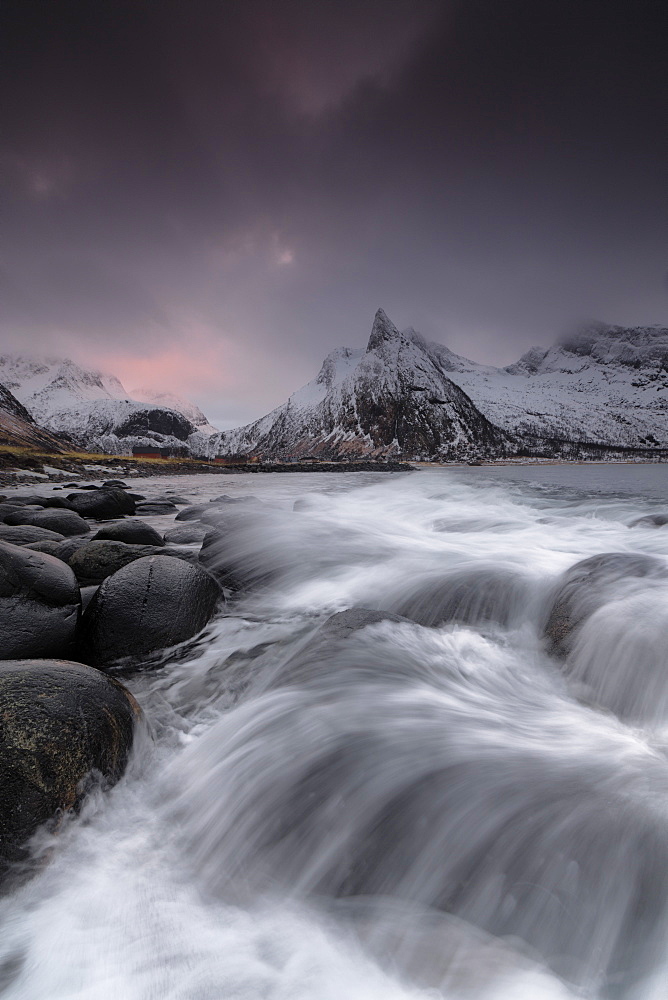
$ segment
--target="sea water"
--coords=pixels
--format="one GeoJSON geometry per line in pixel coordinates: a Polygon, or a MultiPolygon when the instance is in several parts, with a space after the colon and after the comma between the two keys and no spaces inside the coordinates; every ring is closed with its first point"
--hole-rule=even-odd
{"type": "MultiPolygon", "coordinates": [[[[638,553],[668,561],[668,527],[628,526],[640,516],[667,511],[668,468],[657,465],[516,467],[427,470],[403,474],[246,474],[133,480],[133,488],[149,495],[172,489],[193,501],[253,495],[262,503],[239,503],[225,549],[256,585],[229,600],[201,637],[124,679],[143,707],[151,732],[139,739],[126,777],[107,794],[99,793],[53,837],[38,833],[33,846],[42,864],[33,880],[0,900],[0,995],[17,1000],[386,1000],[421,997],[475,1000],[552,1000],[579,997],[655,1000],[665,997],[668,914],[668,585],[661,579],[620,580],[580,629],[567,659],[550,655],[543,630],[561,574],[582,559],[602,553],[638,553]],[[320,629],[331,616],[354,606],[391,614],[344,634],[320,629]]],[[[154,516],[149,523],[165,531],[172,519],[154,516]]]]}

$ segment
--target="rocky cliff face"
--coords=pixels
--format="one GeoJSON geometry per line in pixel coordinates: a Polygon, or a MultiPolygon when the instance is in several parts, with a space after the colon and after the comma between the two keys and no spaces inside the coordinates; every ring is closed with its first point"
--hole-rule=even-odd
{"type": "Polygon", "coordinates": [[[447,376],[436,355],[419,335],[410,330],[400,332],[381,309],[377,311],[366,350],[353,351],[345,348],[334,351],[326,359],[316,379],[290,397],[285,404],[252,425],[211,437],[209,446],[215,454],[258,452],[268,456],[341,458],[358,456],[419,459],[424,457],[443,459],[502,454],[506,447],[506,435],[498,429],[475,407],[468,395],[447,376]]]}
{"type": "Polygon", "coordinates": [[[66,443],[38,426],[30,414],[5,386],[0,384],[0,444],[16,447],[30,447],[42,449],[46,451],[59,452],[66,450],[66,443]]]}

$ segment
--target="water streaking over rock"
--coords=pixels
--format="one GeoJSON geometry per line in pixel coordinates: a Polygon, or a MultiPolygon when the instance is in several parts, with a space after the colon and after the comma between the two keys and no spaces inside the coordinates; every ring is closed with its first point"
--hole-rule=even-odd
{"type": "MultiPolygon", "coordinates": [[[[44,863],[37,877],[0,901],[0,995],[11,1000],[227,999],[240,1000],[435,1000],[658,1000],[665,995],[668,910],[668,671],[664,670],[668,566],[668,527],[656,526],[668,471],[654,468],[455,470],[414,474],[240,475],[221,487],[217,476],[181,477],[172,484],[181,496],[204,509],[185,525],[201,524],[209,534],[201,561],[225,586],[228,599],[200,639],[124,679],[144,711],[154,739],[139,739],[127,774],[110,792],[93,794],[78,817],[32,844],[44,863]]],[[[173,529],[168,516],[141,517],[162,533],[173,529]]],[[[150,479],[136,485],[149,495],[150,479]]]]}

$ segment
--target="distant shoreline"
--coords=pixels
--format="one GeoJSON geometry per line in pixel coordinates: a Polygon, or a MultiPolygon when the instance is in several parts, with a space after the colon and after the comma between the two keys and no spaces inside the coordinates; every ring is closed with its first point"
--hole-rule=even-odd
{"type": "Polygon", "coordinates": [[[666,464],[665,459],[637,458],[581,459],[547,458],[511,458],[454,462],[390,461],[366,460],[326,462],[252,463],[241,465],[217,465],[204,460],[175,458],[143,459],[121,456],[76,452],[57,454],[0,445],[0,484],[2,488],[52,482],[65,482],[71,476],[81,480],[117,477],[138,478],[206,474],[224,475],[294,473],[407,472],[434,469],[461,469],[477,467],[484,469],[503,467],[630,465],[649,465],[666,464]]]}

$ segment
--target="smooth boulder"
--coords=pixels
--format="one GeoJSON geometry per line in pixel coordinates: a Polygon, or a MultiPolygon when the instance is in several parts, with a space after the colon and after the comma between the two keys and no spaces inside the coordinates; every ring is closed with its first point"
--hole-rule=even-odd
{"type": "Polygon", "coordinates": [[[171,559],[163,555],[154,555],[134,561],[106,579],[95,594],[82,619],[82,646],[91,662],[98,665],[104,665],[120,659],[136,657],[178,644],[197,634],[211,618],[221,595],[217,584],[204,570],[178,559],[171,559]]]}
{"type": "Polygon", "coordinates": [[[121,541],[107,540],[100,539],[91,541],[80,547],[71,555],[68,561],[78,580],[84,585],[99,583],[128,564],[153,552],[153,546],[130,544],[121,541]]]}
{"type": "Polygon", "coordinates": [[[35,512],[16,512],[7,516],[4,524],[13,525],[33,525],[54,531],[66,537],[86,534],[90,532],[90,525],[78,514],[72,510],[52,508],[48,508],[35,512]]]}
{"type": "Polygon", "coordinates": [[[166,544],[161,535],[153,528],[144,522],[126,520],[106,525],[96,533],[93,540],[111,540],[134,544],[145,544],[159,546],[166,544]]]}
{"type": "Polygon", "coordinates": [[[46,659],[11,659],[0,662],[0,781],[0,874],[5,877],[16,864],[24,862],[28,856],[27,841],[43,823],[58,825],[65,811],[76,809],[93,783],[93,774],[111,786],[122,776],[132,746],[135,726],[141,716],[141,710],[132,696],[121,684],[92,667],[70,661],[46,659]]]}
{"type": "Polygon", "coordinates": [[[193,523],[180,525],[167,531],[164,536],[165,543],[180,544],[194,544],[201,543],[206,535],[211,530],[210,526],[205,525],[197,522],[191,522],[193,523]]]}
{"type": "Polygon", "coordinates": [[[136,513],[141,516],[161,516],[174,514],[177,509],[174,505],[161,503],[152,504],[146,503],[137,504],[136,513]]]}
{"type": "Polygon", "coordinates": [[[629,527],[635,527],[640,526],[654,528],[662,527],[668,524],[668,514],[649,514],[636,519],[629,524],[629,527]]]}
{"type": "Polygon", "coordinates": [[[0,524],[0,541],[4,541],[14,545],[26,545],[34,542],[43,541],[61,541],[65,538],[61,533],[45,528],[34,525],[12,525],[0,524]]]}
{"type": "Polygon", "coordinates": [[[543,632],[550,652],[560,656],[566,656],[570,653],[579,628],[591,615],[605,604],[618,598],[634,594],[654,581],[665,581],[668,577],[668,563],[664,560],[648,555],[632,553],[603,553],[588,558],[577,563],[562,574],[552,594],[543,632]]]}
{"type": "Polygon", "coordinates": [[[83,516],[98,519],[118,518],[128,514],[135,514],[135,501],[127,492],[120,488],[110,488],[106,489],[96,489],[90,492],[68,494],[67,499],[73,510],[83,516]]]}
{"type": "Polygon", "coordinates": [[[80,612],[80,592],[74,573],[64,562],[47,554],[0,542],[0,648],[3,658],[68,655],[72,651],[80,612]]]}

